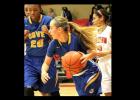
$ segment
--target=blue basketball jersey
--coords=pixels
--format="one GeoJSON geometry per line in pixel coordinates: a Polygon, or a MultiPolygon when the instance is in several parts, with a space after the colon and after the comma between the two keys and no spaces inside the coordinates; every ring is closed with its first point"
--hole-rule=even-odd
{"type": "Polygon", "coordinates": [[[51,19],[51,17],[47,16],[41,15],[39,22],[33,22],[30,17],[24,19],[24,28],[25,30],[29,30],[29,35],[26,41],[26,55],[33,56],[45,56],[47,51],[48,43],[49,45],[50,40],[49,36],[45,33],[44,34],[41,30],[42,25],[44,25],[49,26],[51,19]]]}
{"type": "MultiPolygon", "coordinates": [[[[100,94],[101,92],[101,73],[96,75],[97,79],[97,80],[93,82],[92,83],[93,79],[91,77],[95,75],[96,73],[100,72],[98,68],[98,66],[96,66],[94,62],[88,61],[87,64],[86,68],[83,70],[87,70],[86,71],[83,75],[79,76],[73,76],[73,79],[76,86],[76,89],[79,95],[81,96],[96,95],[96,96],[100,94]],[[88,81],[90,77],[92,80],[88,82],[88,81]]],[[[47,52],[47,56],[52,57],[53,57],[53,55],[57,54],[61,57],[66,53],[70,51],[80,51],[86,54],[87,49],[83,44],[81,40],[80,40],[78,36],[73,33],[69,33],[68,35],[69,37],[67,38],[69,38],[67,43],[62,43],[57,40],[52,40],[49,45],[48,48],[47,52]]]]}
{"type": "Polygon", "coordinates": [[[52,92],[57,91],[59,90],[56,79],[56,67],[54,59],[52,61],[50,65],[50,67],[48,71],[49,75],[51,79],[45,84],[42,83],[40,79],[41,77],[41,67],[44,61],[47,50],[50,40],[51,40],[47,34],[42,32],[41,29],[42,25],[44,25],[49,26],[50,20],[51,22],[51,17],[47,16],[41,15],[39,22],[32,22],[30,18],[25,18],[24,21],[24,28],[25,30],[29,30],[29,35],[26,41],[26,54],[24,58],[24,87],[31,87],[36,90],[37,89],[45,93],[49,93],[52,92]]]}
{"type": "Polygon", "coordinates": [[[62,56],[69,51],[80,51],[84,53],[86,53],[86,49],[83,44],[80,40],[78,36],[73,33],[69,33],[69,39],[67,43],[62,43],[57,40],[52,40],[49,45],[48,48],[47,52],[47,56],[51,57],[55,54],[59,55],[61,57],[62,56]]]}

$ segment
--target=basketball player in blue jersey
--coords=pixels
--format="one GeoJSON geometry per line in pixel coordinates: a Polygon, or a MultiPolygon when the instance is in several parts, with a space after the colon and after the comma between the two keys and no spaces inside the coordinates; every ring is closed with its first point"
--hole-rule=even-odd
{"type": "Polygon", "coordinates": [[[27,96],[34,96],[34,92],[35,90],[39,90],[44,97],[46,93],[48,93],[52,96],[59,96],[59,92],[58,83],[56,77],[56,67],[54,61],[54,59],[52,59],[52,61],[50,64],[51,67],[50,68],[48,71],[49,74],[51,78],[48,82],[44,84],[41,80],[41,67],[43,63],[46,53],[50,40],[51,40],[49,36],[47,31],[47,27],[46,28],[46,32],[42,31],[42,29],[44,30],[45,27],[44,26],[49,26],[51,19],[51,17],[42,15],[40,14],[41,8],[41,6],[36,4],[30,4],[28,5],[30,13],[29,16],[29,17],[24,19],[24,28],[25,26],[24,33],[24,40],[26,43],[26,54],[24,58],[24,95],[27,96]],[[43,28],[42,27],[43,25],[43,28]]]}
{"type": "MultiPolygon", "coordinates": [[[[83,37],[86,35],[82,33],[84,32],[78,33],[80,34],[70,33],[69,26],[69,24],[66,18],[59,16],[53,19],[50,24],[50,33],[53,39],[50,43],[48,48],[45,60],[42,66],[42,69],[41,78],[43,82],[44,83],[48,82],[51,78],[49,72],[48,74],[48,70],[52,67],[50,65],[53,59],[53,55],[58,54],[61,58],[66,52],[71,51],[80,51],[84,53],[85,54],[81,59],[83,64],[87,62],[86,69],[76,75],[73,75],[73,79],[75,83],[77,91],[80,97],[81,96],[99,96],[101,93],[101,73],[97,66],[96,66],[94,62],[90,61],[88,61],[94,57],[94,52],[96,51],[92,50],[94,47],[94,43],[89,41],[93,40],[92,37],[87,37],[89,36],[83,37]],[[89,52],[87,55],[87,51],[89,52]],[[92,40],[89,40],[90,39],[92,40]]],[[[77,32],[78,30],[79,26],[78,28],[77,26],[77,32]]]]}

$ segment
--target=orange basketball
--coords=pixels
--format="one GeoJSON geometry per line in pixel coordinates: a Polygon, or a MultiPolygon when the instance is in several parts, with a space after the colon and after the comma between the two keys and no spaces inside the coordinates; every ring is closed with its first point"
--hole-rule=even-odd
{"type": "Polygon", "coordinates": [[[85,66],[84,65],[86,64],[81,64],[81,60],[80,59],[83,55],[81,52],[77,51],[69,51],[71,52],[67,52],[62,58],[62,65],[64,69],[65,70],[71,73],[71,75],[76,74],[82,71],[85,66]]]}

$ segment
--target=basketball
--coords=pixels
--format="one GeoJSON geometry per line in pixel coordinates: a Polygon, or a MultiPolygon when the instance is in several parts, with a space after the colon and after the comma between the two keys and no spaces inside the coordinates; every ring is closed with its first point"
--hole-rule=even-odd
{"type": "Polygon", "coordinates": [[[67,52],[61,59],[62,59],[62,65],[65,71],[66,70],[68,72],[72,73],[70,74],[72,75],[76,74],[82,71],[85,66],[84,65],[86,64],[81,64],[81,60],[80,59],[83,55],[81,52],[77,51],[69,51],[71,52],[67,52]]]}

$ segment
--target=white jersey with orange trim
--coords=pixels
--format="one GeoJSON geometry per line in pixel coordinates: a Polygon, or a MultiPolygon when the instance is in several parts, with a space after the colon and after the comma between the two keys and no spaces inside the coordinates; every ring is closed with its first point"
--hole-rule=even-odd
{"type": "MultiPolygon", "coordinates": [[[[102,81],[102,89],[104,93],[109,92],[111,92],[111,54],[108,54],[108,55],[101,57],[99,57],[99,60],[98,64],[101,70],[103,76],[102,81]]],[[[109,26],[107,26],[103,32],[98,34],[97,35],[97,50],[102,51],[106,51],[111,50],[111,27],[109,26]]]]}

